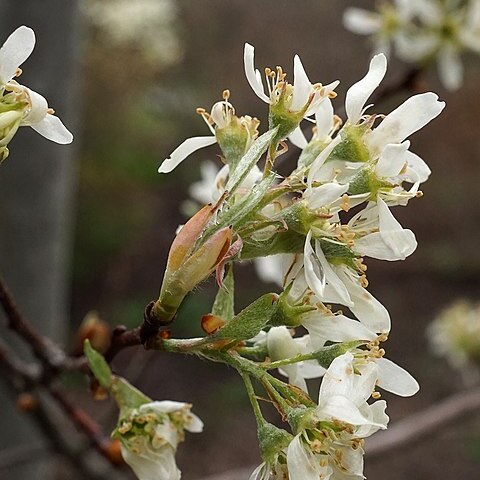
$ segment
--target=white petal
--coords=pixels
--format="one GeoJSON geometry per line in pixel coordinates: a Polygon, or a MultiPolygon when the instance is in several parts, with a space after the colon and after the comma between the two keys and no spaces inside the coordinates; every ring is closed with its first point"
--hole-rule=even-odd
{"type": "Polygon", "coordinates": [[[390,316],[386,308],[361,285],[358,279],[354,278],[352,274],[348,271],[348,267],[337,267],[336,270],[338,275],[343,281],[347,287],[351,298],[354,304],[349,307],[353,314],[369,329],[377,333],[388,333],[391,325],[390,316]]]}
{"type": "Polygon", "coordinates": [[[298,126],[288,137],[288,138],[292,143],[294,145],[299,148],[303,150],[307,145],[308,143],[304,134],[301,128],[298,126]]]}
{"type": "Polygon", "coordinates": [[[407,141],[400,144],[388,144],[381,153],[377,164],[375,168],[375,173],[381,177],[394,177],[398,175],[406,163],[406,153],[411,143],[407,141]]]}
{"type": "Polygon", "coordinates": [[[356,340],[373,340],[378,336],[371,331],[360,322],[349,318],[343,315],[323,315],[319,314],[315,311],[302,315],[302,324],[310,333],[313,341],[315,337],[320,337],[323,341],[342,342],[356,340]]]}
{"type": "Polygon", "coordinates": [[[349,352],[338,356],[332,361],[325,374],[322,382],[320,386],[318,403],[321,405],[326,402],[329,397],[338,396],[350,397],[353,390],[353,377],[355,376],[353,365],[354,356],[349,352]]]}
{"type": "Polygon", "coordinates": [[[317,180],[316,176],[319,172],[321,168],[324,164],[328,157],[335,147],[339,144],[341,140],[341,136],[337,135],[329,145],[323,149],[319,156],[315,159],[311,166],[308,174],[307,181],[308,186],[311,186],[314,181],[317,180]]]}
{"type": "Polygon", "coordinates": [[[425,60],[425,58],[432,54],[438,46],[438,35],[423,31],[417,32],[413,35],[407,32],[401,32],[394,36],[396,54],[403,60],[407,62],[416,62],[425,60]]]}
{"type": "Polygon", "coordinates": [[[143,404],[139,407],[139,411],[144,412],[149,410],[153,410],[154,412],[162,414],[163,413],[167,414],[168,413],[172,413],[184,409],[189,404],[182,402],[166,400],[164,401],[155,401],[143,404]]]}
{"type": "MultiPolygon", "coordinates": [[[[328,472],[328,462],[324,468],[320,466],[320,460],[316,461],[315,457],[311,452],[307,453],[302,444],[300,439],[300,435],[297,435],[290,443],[287,450],[287,462],[289,478],[291,480],[317,480],[321,478],[320,474],[324,474],[328,472]]],[[[324,476],[323,478],[329,478],[324,476]]]]}
{"type": "Polygon", "coordinates": [[[372,149],[380,152],[385,145],[392,143],[401,143],[410,135],[420,129],[440,114],[445,106],[445,102],[438,101],[438,96],[430,91],[426,93],[413,96],[408,99],[396,109],[386,116],[377,128],[365,137],[366,142],[372,149]]]}
{"type": "Polygon", "coordinates": [[[379,226],[381,235],[386,244],[390,247],[399,260],[403,260],[408,256],[414,252],[417,246],[417,242],[412,231],[404,229],[401,225],[395,218],[386,204],[380,197],[377,201],[379,213],[379,226]]]}
{"type": "Polygon", "coordinates": [[[306,104],[313,89],[312,85],[305,71],[302,63],[298,55],[295,55],[294,60],[294,84],[292,98],[290,108],[291,111],[297,111],[302,109],[306,104]]]}
{"type": "Polygon", "coordinates": [[[341,185],[343,184],[332,182],[330,183],[326,183],[318,187],[307,188],[304,194],[304,197],[307,202],[310,209],[317,209],[323,207],[327,207],[348,191],[349,184],[341,185]]]}
{"type": "Polygon", "coordinates": [[[30,102],[30,109],[29,111],[22,121],[22,125],[28,125],[28,126],[36,124],[43,120],[47,116],[48,108],[48,103],[46,99],[40,94],[27,88],[28,87],[23,87],[24,90],[28,95],[30,102]]]}
{"type": "Polygon", "coordinates": [[[264,462],[257,467],[255,469],[252,473],[249,478],[249,480],[268,480],[270,477],[270,470],[266,462],[264,462]]]}
{"type": "Polygon", "coordinates": [[[279,254],[266,257],[261,257],[255,258],[254,263],[255,269],[258,276],[263,282],[268,283],[275,283],[280,286],[284,285],[283,284],[283,263],[282,258],[283,254],[279,254]]]}
{"type": "Polygon", "coordinates": [[[4,85],[11,80],[14,76],[18,67],[23,64],[33,51],[35,43],[35,35],[33,30],[25,26],[21,26],[14,31],[7,39],[0,49],[0,83],[4,85]]]}
{"type": "Polygon", "coordinates": [[[173,151],[169,158],[163,161],[158,170],[159,173],[168,173],[175,169],[184,159],[194,152],[202,148],[212,145],[216,142],[216,136],[204,136],[202,137],[196,137],[188,138],[173,151]]]}
{"type": "Polygon", "coordinates": [[[425,182],[429,177],[431,173],[430,169],[423,159],[422,159],[417,155],[412,152],[408,151],[406,152],[407,166],[407,171],[403,178],[412,183],[418,182],[421,183],[425,182]]]}
{"type": "Polygon", "coordinates": [[[316,133],[316,138],[320,140],[325,140],[328,136],[331,131],[333,126],[334,114],[333,106],[331,101],[329,98],[325,98],[319,105],[315,111],[316,133]]]}
{"type": "Polygon", "coordinates": [[[125,461],[132,469],[139,480],[180,480],[181,476],[181,472],[177,467],[175,461],[175,454],[172,448],[168,446],[161,449],[160,452],[150,452],[138,454],[134,454],[127,448],[122,445],[121,448],[122,455],[125,461]]]}
{"type": "Polygon", "coordinates": [[[384,54],[378,54],[371,60],[368,72],[364,78],[348,89],[346,96],[346,112],[349,120],[352,124],[356,124],[359,120],[363,112],[365,104],[367,100],[378,86],[384,77],[387,69],[387,60],[384,54]]]}
{"type": "Polygon", "coordinates": [[[43,120],[38,123],[30,125],[33,129],[46,138],[59,144],[70,144],[73,140],[73,136],[69,130],[67,129],[59,118],[51,114],[47,114],[43,120]]]}
{"type": "Polygon", "coordinates": [[[319,260],[315,253],[315,252],[311,245],[312,232],[309,231],[306,238],[304,248],[304,269],[306,282],[311,290],[320,298],[323,294],[326,282],[325,273],[319,260]]]}
{"type": "Polygon", "coordinates": [[[360,255],[381,260],[394,261],[403,260],[415,250],[416,242],[414,233],[410,230],[404,230],[396,233],[396,235],[400,242],[405,245],[411,245],[411,250],[399,254],[396,248],[394,251],[385,241],[384,238],[380,232],[375,232],[359,239],[355,241],[354,251],[360,255]]]}
{"type": "MultiPolygon", "coordinates": [[[[332,268],[325,256],[321,248],[319,241],[315,241],[315,250],[316,256],[319,260],[325,276],[325,281],[337,298],[328,300],[347,306],[353,306],[353,304],[348,291],[345,285],[332,268]]],[[[322,300],[321,296],[319,300],[322,300]]]]}
{"type": "Polygon", "coordinates": [[[440,51],[438,58],[438,66],[440,78],[443,84],[447,90],[452,91],[458,90],[461,86],[463,82],[463,66],[458,52],[452,46],[447,46],[440,51]]]}
{"type": "Polygon", "coordinates": [[[346,9],[343,16],[343,25],[349,30],[357,34],[364,35],[370,35],[378,32],[382,26],[382,19],[377,13],[358,8],[351,7],[346,9]]]}
{"type": "Polygon", "coordinates": [[[246,77],[248,82],[255,93],[258,97],[267,103],[271,103],[269,97],[265,94],[263,85],[256,73],[254,63],[254,47],[247,43],[245,43],[244,52],[244,65],[246,77]]]}
{"type": "Polygon", "coordinates": [[[417,393],[420,388],[417,381],[403,368],[391,361],[385,358],[380,358],[375,361],[378,365],[378,384],[382,389],[403,397],[411,396],[417,393]]]}
{"type": "Polygon", "coordinates": [[[319,420],[326,420],[335,419],[354,425],[370,425],[374,424],[371,420],[365,417],[354,403],[344,396],[332,396],[327,399],[325,403],[319,405],[316,412],[319,420]]]}

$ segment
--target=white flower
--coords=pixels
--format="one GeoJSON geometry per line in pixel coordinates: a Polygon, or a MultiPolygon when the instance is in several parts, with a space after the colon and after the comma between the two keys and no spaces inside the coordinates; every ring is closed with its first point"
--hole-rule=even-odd
{"type": "Polygon", "coordinates": [[[28,88],[16,82],[13,78],[22,71],[18,69],[27,59],[33,51],[35,43],[35,35],[32,29],[25,26],[21,26],[10,35],[0,49],[0,83],[2,92],[13,92],[17,102],[25,102],[26,106],[23,110],[23,115],[20,121],[19,125],[30,126],[44,137],[57,143],[64,144],[72,143],[73,138],[72,134],[68,131],[59,118],[52,114],[52,110],[48,108],[48,103],[44,97],[28,88]]]}
{"type": "MultiPolygon", "coordinates": [[[[294,357],[302,353],[307,353],[308,336],[293,339],[287,327],[272,327],[267,333],[267,345],[269,357],[272,361],[281,360],[294,357]]],[[[325,369],[312,360],[307,362],[298,362],[287,365],[279,369],[280,373],[288,377],[290,383],[308,392],[307,386],[305,379],[317,378],[324,374],[325,369]]]]}
{"type": "Polygon", "coordinates": [[[190,412],[191,405],[182,402],[166,401],[155,401],[141,405],[135,409],[131,409],[120,420],[114,435],[120,439],[122,455],[127,464],[132,468],[139,480],[179,480],[182,474],[175,463],[175,454],[178,444],[184,439],[184,430],[196,433],[203,431],[203,424],[199,418],[190,412]]]}
{"type": "Polygon", "coordinates": [[[270,74],[266,75],[268,95],[265,92],[261,73],[255,68],[254,55],[254,47],[246,42],[244,49],[244,67],[247,80],[254,92],[260,99],[269,104],[273,104],[277,103],[286,87],[287,93],[287,98],[285,102],[287,110],[293,113],[304,111],[304,116],[309,116],[314,112],[322,100],[328,96],[340,82],[336,81],[321,88],[311,83],[305,71],[299,56],[295,54],[294,61],[294,81],[293,86],[284,81],[285,75],[280,68],[275,72],[269,70],[270,74]]]}
{"type": "Polygon", "coordinates": [[[349,223],[352,231],[371,229],[371,217],[374,216],[378,219],[378,231],[373,232],[356,239],[352,248],[355,252],[362,256],[366,256],[378,259],[392,261],[403,260],[414,252],[417,246],[417,242],[414,233],[408,229],[404,229],[391,213],[386,203],[379,197],[375,204],[356,215],[349,223]]]}
{"type": "Polygon", "coordinates": [[[344,26],[355,33],[373,36],[376,52],[382,51],[388,54],[392,41],[395,46],[395,52],[402,60],[422,66],[436,58],[441,81],[448,90],[457,90],[463,82],[463,67],[460,56],[465,51],[469,50],[480,54],[480,6],[478,0],[456,1],[449,2],[438,0],[396,0],[393,5],[387,4],[380,7],[378,12],[371,12],[356,8],[346,9],[344,16],[344,26]]]}
{"type": "MultiPolygon", "coordinates": [[[[228,100],[230,94],[227,89],[224,93],[224,100],[214,104],[209,115],[203,108],[196,111],[201,114],[212,134],[208,136],[190,137],[183,142],[171,153],[170,157],[163,161],[158,170],[159,173],[169,173],[174,169],[190,155],[200,149],[218,143],[222,149],[223,153],[227,156],[227,152],[223,150],[222,136],[218,136],[220,131],[226,131],[229,139],[226,144],[229,148],[233,147],[235,154],[242,156],[249,148],[258,134],[257,129],[259,123],[257,119],[249,116],[236,117],[233,105],[228,100]]],[[[229,159],[226,158],[227,164],[229,159]]]]}

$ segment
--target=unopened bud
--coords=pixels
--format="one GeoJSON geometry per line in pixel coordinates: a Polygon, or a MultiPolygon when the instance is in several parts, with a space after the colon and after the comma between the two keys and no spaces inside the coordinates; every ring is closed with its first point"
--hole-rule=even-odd
{"type": "Polygon", "coordinates": [[[89,339],[91,344],[94,349],[102,353],[104,353],[108,347],[110,342],[111,330],[110,325],[99,317],[98,313],[95,311],[90,311],[85,316],[75,336],[74,355],[80,355],[83,353],[84,343],[85,339],[89,339]]]}
{"type": "Polygon", "coordinates": [[[24,392],[19,394],[16,401],[16,405],[18,409],[22,412],[31,412],[35,410],[37,406],[38,402],[36,396],[29,392],[24,392]]]}

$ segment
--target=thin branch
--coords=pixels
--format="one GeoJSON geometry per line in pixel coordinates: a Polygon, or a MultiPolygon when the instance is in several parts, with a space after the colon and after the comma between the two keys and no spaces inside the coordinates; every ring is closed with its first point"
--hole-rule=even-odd
{"type": "Polygon", "coordinates": [[[48,365],[51,369],[56,370],[60,368],[65,360],[65,352],[49,339],[37,333],[33,327],[22,314],[18,308],[15,301],[4,280],[0,276],[0,303],[6,315],[8,322],[8,327],[15,332],[27,342],[31,347],[35,355],[41,360],[43,364],[48,365]]]}
{"type": "Polygon", "coordinates": [[[463,392],[453,395],[442,401],[433,405],[422,411],[411,415],[397,422],[386,431],[378,433],[366,441],[366,454],[370,457],[378,456],[383,454],[388,451],[397,449],[406,445],[422,441],[434,434],[440,429],[466,415],[475,411],[480,411],[480,388],[463,392]]]}

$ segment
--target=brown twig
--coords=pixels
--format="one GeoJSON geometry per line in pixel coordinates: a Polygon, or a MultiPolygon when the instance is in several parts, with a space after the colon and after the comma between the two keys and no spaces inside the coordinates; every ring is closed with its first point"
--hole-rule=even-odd
{"type": "Polygon", "coordinates": [[[29,344],[37,358],[41,360],[43,364],[54,370],[58,370],[63,365],[66,356],[62,349],[49,339],[37,333],[36,331],[19,310],[14,299],[7,286],[4,280],[0,276],[0,303],[6,315],[8,322],[8,327],[15,332],[29,344]]]}

